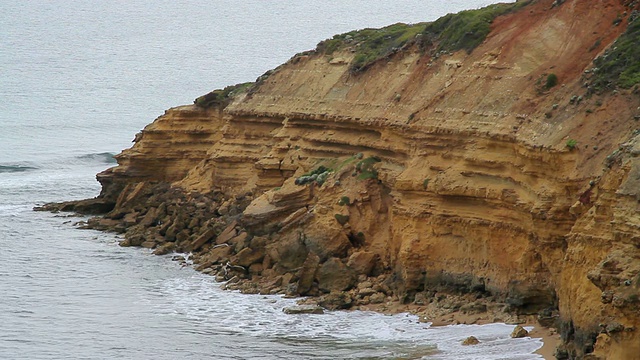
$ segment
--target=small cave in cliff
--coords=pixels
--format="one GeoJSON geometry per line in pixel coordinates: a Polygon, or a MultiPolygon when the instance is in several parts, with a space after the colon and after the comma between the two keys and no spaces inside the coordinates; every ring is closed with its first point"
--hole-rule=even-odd
{"type": "Polygon", "coordinates": [[[363,232],[359,232],[355,233],[354,232],[350,232],[347,236],[351,244],[354,248],[360,248],[364,246],[365,244],[365,236],[363,232]]]}

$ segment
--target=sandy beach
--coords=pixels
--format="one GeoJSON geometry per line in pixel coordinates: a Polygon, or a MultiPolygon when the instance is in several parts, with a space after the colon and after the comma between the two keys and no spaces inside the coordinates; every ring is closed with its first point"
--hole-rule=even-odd
{"type": "MultiPolygon", "coordinates": [[[[421,322],[429,322],[433,327],[463,324],[470,325],[483,325],[495,323],[513,324],[514,328],[518,325],[530,329],[528,337],[541,339],[544,345],[535,352],[546,360],[553,360],[556,348],[560,343],[560,336],[554,328],[548,328],[539,324],[535,316],[519,316],[505,312],[503,304],[498,304],[483,300],[479,301],[468,296],[448,296],[443,300],[422,305],[412,304],[402,304],[398,302],[389,302],[384,304],[360,306],[353,309],[375,311],[389,314],[410,313],[418,316],[421,322]],[[466,302],[466,305],[458,306],[461,302],[466,302]]],[[[474,336],[471,332],[468,336],[474,336]]]]}

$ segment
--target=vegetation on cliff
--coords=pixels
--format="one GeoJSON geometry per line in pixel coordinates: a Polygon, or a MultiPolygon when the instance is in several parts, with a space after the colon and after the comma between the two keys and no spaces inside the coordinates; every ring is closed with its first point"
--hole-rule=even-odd
{"type": "Polygon", "coordinates": [[[639,83],[640,83],[640,45],[640,22],[638,13],[634,12],[630,17],[628,26],[626,30],[615,42],[610,49],[606,51],[604,55],[599,57],[594,60],[595,67],[593,83],[593,88],[596,92],[617,87],[626,88],[630,88],[639,83]]]}
{"type": "Polygon", "coordinates": [[[470,53],[479,45],[483,42],[490,31],[491,23],[499,16],[509,14],[527,5],[532,1],[519,1],[514,3],[500,4],[494,4],[480,9],[463,11],[455,14],[449,14],[433,22],[428,24],[422,34],[421,44],[423,48],[428,48],[437,44],[437,51],[453,51],[464,50],[470,53]]]}
{"type": "Polygon", "coordinates": [[[354,47],[356,53],[354,58],[350,65],[350,71],[355,72],[362,71],[378,60],[394,53],[405,46],[415,43],[416,36],[420,34],[426,28],[426,23],[422,23],[411,25],[401,23],[397,23],[380,29],[375,29],[369,28],[336,35],[331,39],[323,41],[318,44],[317,51],[329,55],[333,54],[335,51],[344,49],[350,47],[354,47]]]}
{"type": "Polygon", "coordinates": [[[378,29],[369,28],[336,35],[332,38],[319,43],[316,50],[321,53],[331,55],[336,51],[351,48],[355,55],[350,65],[350,70],[355,73],[363,71],[377,61],[387,57],[404,48],[418,43],[423,50],[435,47],[436,51],[453,51],[464,50],[470,52],[483,42],[490,31],[490,25],[496,17],[510,13],[527,5],[531,1],[519,1],[515,3],[491,5],[480,9],[463,11],[455,14],[449,14],[431,23],[405,24],[399,23],[378,29]]]}
{"type": "Polygon", "coordinates": [[[199,97],[194,100],[194,104],[204,108],[215,106],[226,106],[231,100],[235,96],[239,94],[248,90],[255,83],[251,82],[242,83],[228,86],[223,89],[214,90],[206,94],[199,97]]]}

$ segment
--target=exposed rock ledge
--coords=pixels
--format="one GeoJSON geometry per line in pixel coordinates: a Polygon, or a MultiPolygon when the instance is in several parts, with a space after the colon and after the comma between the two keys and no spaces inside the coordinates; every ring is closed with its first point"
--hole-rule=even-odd
{"type": "Polygon", "coordinates": [[[348,51],[330,57],[316,51],[296,57],[263,79],[252,91],[206,109],[195,105],[172,108],[143,130],[134,146],[117,156],[118,166],[97,175],[104,188],[97,201],[62,205],[62,210],[109,211],[106,216],[89,220],[88,227],[125,233],[124,245],[154,248],[157,254],[191,250],[199,270],[227,281],[225,286],[249,293],[280,293],[316,296],[315,303],[330,308],[377,306],[380,311],[391,301],[428,306],[447,312],[535,315],[546,325],[558,327],[564,343],[557,353],[558,358],[640,359],[640,217],[638,213],[640,194],[640,138],[637,133],[640,99],[637,88],[586,95],[592,62],[626,29],[638,4],[619,1],[536,1],[518,12],[497,18],[487,39],[469,55],[463,51],[442,55],[415,46],[402,48],[356,74],[348,68],[353,54],[348,51]],[[557,75],[560,85],[542,89],[538,83],[550,73],[557,75]]]}

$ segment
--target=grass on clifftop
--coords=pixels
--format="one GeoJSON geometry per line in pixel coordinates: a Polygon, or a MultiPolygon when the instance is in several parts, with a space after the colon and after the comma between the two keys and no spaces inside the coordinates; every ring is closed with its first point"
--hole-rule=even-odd
{"type": "Polygon", "coordinates": [[[377,29],[369,28],[336,35],[332,38],[319,43],[316,50],[326,55],[332,55],[335,51],[349,49],[356,53],[350,65],[350,72],[357,73],[363,71],[379,60],[385,58],[406,47],[418,42],[423,50],[429,49],[435,46],[436,51],[455,51],[464,49],[469,53],[485,40],[490,31],[490,25],[496,17],[510,13],[523,7],[532,1],[519,1],[514,3],[491,5],[480,9],[463,11],[455,14],[449,14],[431,23],[420,23],[411,25],[400,23],[377,29]]]}
{"type": "Polygon", "coordinates": [[[427,48],[437,44],[437,51],[453,51],[464,50],[470,53],[485,40],[490,31],[490,27],[493,20],[499,16],[513,12],[529,4],[532,1],[519,1],[514,3],[498,4],[494,4],[480,9],[463,11],[455,14],[448,14],[429,24],[423,32],[422,44],[423,48],[427,48]]]}
{"type": "Polygon", "coordinates": [[[231,100],[235,96],[243,92],[248,90],[251,86],[255,84],[254,82],[248,82],[239,84],[228,86],[223,89],[214,90],[209,93],[199,97],[194,100],[194,104],[201,107],[206,108],[219,105],[226,106],[231,100]]]}
{"type": "Polygon", "coordinates": [[[605,53],[604,55],[595,59],[594,62],[596,69],[592,84],[593,88],[596,92],[617,87],[626,88],[630,88],[640,83],[640,16],[631,20],[626,30],[605,53]]]}
{"type": "Polygon", "coordinates": [[[426,23],[422,23],[411,25],[401,23],[397,23],[380,29],[375,29],[369,28],[336,35],[331,39],[320,42],[317,47],[317,51],[329,55],[333,54],[336,51],[351,47],[355,49],[355,56],[350,65],[351,72],[358,72],[364,70],[376,61],[392,54],[407,45],[415,42],[415,37],[424,30],[426,23]]]}

